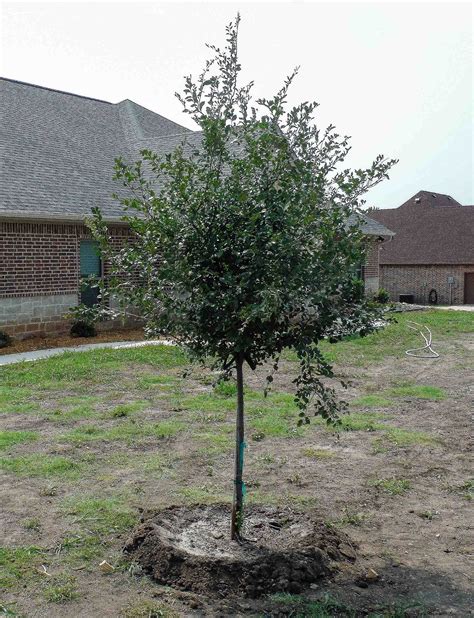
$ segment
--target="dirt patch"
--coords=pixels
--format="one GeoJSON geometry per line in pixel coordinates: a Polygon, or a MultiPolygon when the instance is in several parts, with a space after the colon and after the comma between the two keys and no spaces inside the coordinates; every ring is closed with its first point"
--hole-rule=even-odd
{"type": "MultiPolygon", "coordinates": [[[[92,385],[78,381],[78,389],[38,388],[24,406],[3,407],[2,429],[37,431],[37,440],[19,443],[0,453],[5,460],[34,454],[65,457],[81,464],[81,477],[72,479],[66,475],[26,476],[4,471],[0,485],[1,525],[4,548],[18,550],[1,603],[14,613],[34,618],[85,618],[128,615],[123,608],[138,607],[135,615],[155,615],[208,616],[403,616],[472,616],[472,605],[472,412],[473,408],[472,367],[473,332],[456,335],[440,333],[434,341],[442,358],[430,361],[405,357],[403,345],[393,338],[386,351],[399,353],[376,361],[340,362],[335,371],[352,384],[341,396],[347,399],[382,393],[392,401],[390,406],[355,407],[354,414],[379,413],[385,426],[432,437],[434,441],[399,441],[398,435],[379,429],[345,430],[338,434],[315,421],[302,434],[274,435],[265,428],[262,440],[252,441],[253,423],[268,415],[264,405],[251,414],[251,396],[248,400],[246,465],[247,507],[249,513],[253,504],[285,514],[287,508],[306,512],[309,520],[330,522],[340,538],[347,532],[357,553],[356,562],[329,558],[329,574],[308,585],[301,595],[233,596],[219,589],[201,593],[160,584],[143,575],[137,549],[126,555],[121,551],[132,529],[124,527],[121,512],[124,505],[133,513],[152,508],[145,522],[171,505],[226,503],[232,493],[234,411],[226,399],[192,401],[193,407],[180,406],[182,398],[211,392],[212,375],[204,370],[181,382],[182,366],[162,367],[133,362],[118,369],[114,376],[92,385]],[[185,427],[170,439],[121,435],[112,441],[93,440],[69,444],[62,436],[86,424],[108,429],[177,420],[185,427]],[[391,396],[389,389],[405,384],[437,386],[445,391],[445,400],[420,399],[414,396],[391,396]],[[66,575],[74,578],[78,597],[56,604],[46,599],[43,591],[66,575]],[[126,417],[111,416],[116,404],[147,400],[147,407],[132,412],[126,417]],[[66,415],[77,406],[91,406],[87,417],[66,415]],[[76,514],[69,505],[85,507],[90,499],[97,502],[93,510],[76,514]],[[103,573],[99,566],[104,559],[116,568],[112,574],[103,573]],[[329,595],[348,610],[339,609],[324,600],[329,595]],[[401,493],[389,491],[392,483],[405,484],[401,493]],[[51,413],[60,407],[66,413],[64,419],[51,413]],[[29,410],[28,402],[41,401],[40,407],[29,410]],[[161,379],[172,377],[165,389],[161,379]]],[[[274,381],[274,392],[291,393],[297,365],[287,358],[274,381]]],[[[267,371],[247,372],[247,387],[262,391],[267,371]]],[[[229,514],[223,516],[222,543],[228,544],[229,514]]]]}
{"type": "Polygon", "coordinates": [[[173,507],[164,510],[147,519],[140,525],[124,549],[159,583],[199,593],[231,594],[236,592],[251,598],[274,592],[300,593],[311,584],[335,571],[339,562],[355,562],[355,549],[348,536],[330,528],[308,515],[290,510],[267,507],[251,507],[246,514],[242,543],[229,540],[230,507],[224,505],[189,507],[173,507]]]}

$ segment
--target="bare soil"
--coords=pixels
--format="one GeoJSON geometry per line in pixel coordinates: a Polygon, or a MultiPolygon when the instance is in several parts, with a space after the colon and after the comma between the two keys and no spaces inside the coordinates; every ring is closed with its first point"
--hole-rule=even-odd
{"type": "Polygon", "coordinates": [[[229,529],[230,509],[228,504],[190,507],[172,507],[144,519],[124,548],[157,583],[201,594],[216,594],[220,597],[238,595],[253,597],[279,592],[301,593],[313,583],[335,570],[337,562],[354,562],[355,550],[347,536],[303,513],[296,512],[289,508],[263,507],[252,506],[247,510],[241,542],[229,541],[229,529]]]}
{"type": "MultiPolygon", "coordinates": [[[[361,409],[385,415],[386,426],[423,433],[434,439],[429,442],[398,443],[377,429],[334,432],[315,422],[303,435],[270,436],[254,441],[249,418],[245,473],[249,514],[253,504],[283,513],[287,507],[305,514],[308,522],[325,522],[325,539],[347,538],[355,553],[339,561],[328,577],[316,578],[302,596],[308,603],[331,595],[354,610],[352,616],[457,616],[461,618],[473,615],[473,584],[474,526],[468,481],[473,478],[474,332],[437,340],[438,360],[406,358],[403,350],[379,363],[338,364],[336,373],[351,382],[345,399],[386,392],[397,384],[413,383],[443,388],[447,398],[439,400],[405,396],[393,397],[391,407],[361,409]],[[381,481],[405,481],[405,488],[397,494],[386,490],[381,481]],[[410,609],[395,613],[404,604],[410,609]]],[[[93,421],[89,419],[63,419],[54,416],[58,392],[40,391],[41,411],[4,413],[0,418],[0,429],[38,431],[42,439],[15,446],[11,455],[59,455],[83,462],[85,472],[73,480],[1,473],[1,527],[4,547],[40,547],[46,553],[30,561],[36,575],[7,590],[0,600],[15,615],[36,618],[63,618],[167,616],[302,616],[306,614],[272,597],[245,598],[198,590],[198,576],[183,582],[183,590],[175,590],[144,575],[162,567],[160,560],[146,562],[145,554],[124,563],[123,549],[131,531],[112,527],[102,534],[99,554],[73,562],[66,539],[87,540],[97,519],[67,509],[68,499],[116,496],[136,514],[145,509],[157,512],[176,505],[190,509],[197,503],[229,502],[232,492],[233,444],[212,451],[212,442],[198,436],[216,431],[226,422],[232,437],[233,412],[218,422],[209,410],[189,411],[166,397],[170,391],[135,391],[134,383],[145,374],[143,368],[131,365],[112,380],[92,389],[84,388],[84,395],[101,395],[95,422],[109,428],[130,420],[107,416],[111,405],[145,399],[148,405],[133,417],[138,422],[183,420],[185,428],[171,437],[109,442],[100,441],[70,442],[62,436],[93,421]],[[45,600],[44,587],[61,572],[74,576],[78,597],[58,603],[45,600]],[[171,613],[126,613],[129,607],[145,607],[147,603],[167,606],[171,613]],[[98,566],[103,559],[113,564],[114,572],[105,575],[98,566]],[[24,523],[34,517],[40,522],[37,530],[27,529],[24,523]],[[162,458],[160,468],[150,457],[162,458]]],[[[275,391],[290,392],[295,369],[291,362],[285,362],[275,380],[275,391]]],[[[211,392],[210,383],[197,377],[186,379],[185,395],[211,392]]],[[[263,387],[265,372],[247,373],[247,384],[255,389],[263,387]]],[[[147,375],[162,376],[158,369],[149,366],[147,375]]],[[[333,616],[349,616],[334,608],[333,616]]],[[[168,371],[177,378],[182,368],[168,371]]]]}

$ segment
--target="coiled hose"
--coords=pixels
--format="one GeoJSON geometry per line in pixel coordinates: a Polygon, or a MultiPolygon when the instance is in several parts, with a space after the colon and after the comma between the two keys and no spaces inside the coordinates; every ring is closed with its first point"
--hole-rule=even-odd
{"type": "Polygon", "coordinates": [[[415,322],[411,321],[407,321],[407,327],[419,333],[423,338],[425,342],[425,346],[418,348],[410,349],[405,352],[406,355],[424,359],[439,358],[440,356],[432,347],[432,334],[430,330],[427,326],[419,324],[415,322]],[[427,353],[419,353],[424,351],[425,351],[425,349],[427,353]]]}

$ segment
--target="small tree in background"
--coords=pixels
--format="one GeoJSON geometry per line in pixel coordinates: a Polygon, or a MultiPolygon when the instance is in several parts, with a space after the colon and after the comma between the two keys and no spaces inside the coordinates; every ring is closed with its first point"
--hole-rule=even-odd
{"type": "Polygon", "coordinates": [[[108,229],[98,209],[89,223],[110,267],[109,287],[125,304],[138,308],[146,321],[148,334],[168,334],[200,361],[210,358],[227,377],[236,371],[237,403],[234,496],[231,529],[231,538],[239,538],[243,512],[244,366],[254,369],[269,360],[276,371],[280,353],[287,347],[296,351],[300,369],[295,385],[301,424],[309,422],[310,412],[335,422],[339,407],[334,390],[323,383],[323,378],[333,378],[332,369],[317,346],[324,336],[333,341],[344,335],[357,332],[363,335],[373,330],[374,310],[364,301],[362,284],[356,277],[357,266],[364,260],[365,244],[358,224],[349,225],[349,217],[360,208],[362,194],[385,178],[394,161],[379,155],[367,170],[339,169],[349,150],[348,138],[339,136],[332,125],[322,132],[314,123],[315,103],[303,103],[288,110],[287,94],[297,70],[286,81],[274,98],[251,100],[252,83],[240,87],[237,48],[239,17],[228,26],[225,49],[208,46],[214,55],[196,81],[187,76],[183,94],[177,95],[184,109],[202,129],[199,141],[192,133],[172,152],[163,157],[144,149],[138,162],[116,161],[116,177],[127,190],[121,200],[135,241],[117,251],[109,241],[108,229]]]}

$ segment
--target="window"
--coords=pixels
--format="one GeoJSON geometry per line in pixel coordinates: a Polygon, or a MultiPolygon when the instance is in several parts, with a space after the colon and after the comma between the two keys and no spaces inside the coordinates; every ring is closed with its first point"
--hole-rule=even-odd
{"type": "MultiPolygon", "coordinates": [[[[80,243],[80,279],[82,280],[91,276],[101,277],[102,273],[102,267],[98,243],[92,240],[82,240],[80,243]]],[[[81,285],[80,302],[90,307],[99,302],[99,287],[88,285],[84,287],[81,285]]]]}
{"type": "Polygon", "coordinates": [[[361,264],[357,267],[356,274],[357,279],[362,280],[360,281],[365,281],[365,265],[363,264],[361,264]]]}

